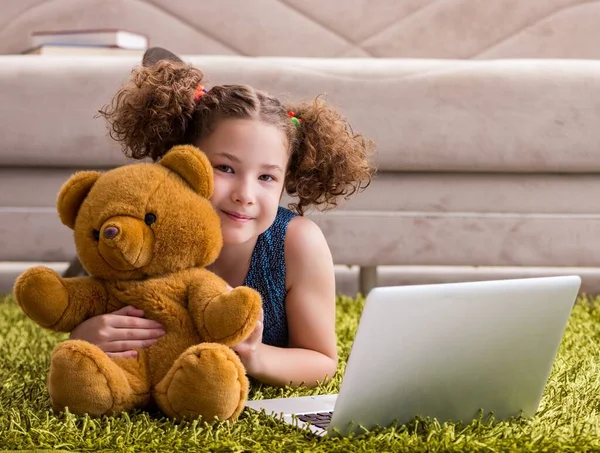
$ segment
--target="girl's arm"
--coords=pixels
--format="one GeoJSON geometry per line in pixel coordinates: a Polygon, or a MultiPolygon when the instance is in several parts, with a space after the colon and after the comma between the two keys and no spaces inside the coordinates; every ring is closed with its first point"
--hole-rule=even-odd
{"type": "Polygon", "coordinates": [[[285,244],[286,282],[288,289],[286,308],[289,333],[289,348],[278,348],[261,343],[262,324],[242,346],[236,349],[246,367],[248,374],[263,382],[271,385],[282,386],[287,384],[312,386],[334,376],[337,365],[337,349],[335,329],[335,279],[333,262],[329,248],[321,231],[316,224],[306,218],[298,216],[291,221],[288,227],[285,244]]]}

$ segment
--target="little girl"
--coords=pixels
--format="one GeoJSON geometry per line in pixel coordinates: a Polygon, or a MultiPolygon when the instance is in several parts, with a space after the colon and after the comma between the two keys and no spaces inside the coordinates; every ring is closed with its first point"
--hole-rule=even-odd
{"type": "MultiPolygon", "coordinates": [[[[263,316],[250,338],[234,347],[250,376],[270,385],[314,385],[334,376],[337,364],[335,325],[335,278],[331,254],[320,228],[302,215],[308,207],[332,208],[339,197],[347,197],[369,185],[374,170],[368,160],[373,145],[362,136],[354,133],[341,115],[318,99],[298,105],[285,105],[273,96],[244,85],[203,86],[203,73],[164,49],[154,48],[145,53],[143,66],[134,70],[130,81],[116,94],[111,105],[101,113],[111,125],[111,136],[122,143],[124,152],[135,159],[150,158],[158,161],[175,144],[197,145],[208,157],[214,168],[214,194],[211,200],[221,219],[224,246],[220,255],[210,269],[232,286],[247,285],[257,290],[263,298],[263,316]],[[284,190],[297,199],[291,210],[278,206],[284,190]]],[[[161,324],[143,317],[143,312],[132,307],[126,307],[118,311],[89,319],[75,329],[70,337],[94,343],[112,356],[136,357],[135,349],[149,346],[164,334],[161,324]]]]}

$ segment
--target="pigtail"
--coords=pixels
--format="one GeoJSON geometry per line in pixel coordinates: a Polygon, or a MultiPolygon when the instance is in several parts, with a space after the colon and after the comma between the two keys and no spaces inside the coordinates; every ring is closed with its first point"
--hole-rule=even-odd
{"type": "Polygon", "coordinates": [[[346,120],[336,111],[317,98],[312,102],[289,108],[296,139],[292,146],[292,152],[285,184],[287,193],[298,198],[298,202],[290,206],[300,214],[303,214],[306,208],[313,205],[323,211],[336,207],[340,197],[346,199],[358,191],[362,190],[370,184],[374,169],[369,160],[373,151],[373,143],[362,135],[354,133],[346,120]]]}
{"type": "Polygon", "coordinates": [[[110,137],[122,143],[123,152],[128,156],[138,160],[149,156],[153,161],[159,160],[173,145],[185,143],[189,138],[188,127],[196,108],[195,94],[203,77],[202,71],[180,61],[160,60],[149,65],[135,68],[128,83],[121,88],[114,97],[110,105],[98,112],[109,122],[110,137]]]}

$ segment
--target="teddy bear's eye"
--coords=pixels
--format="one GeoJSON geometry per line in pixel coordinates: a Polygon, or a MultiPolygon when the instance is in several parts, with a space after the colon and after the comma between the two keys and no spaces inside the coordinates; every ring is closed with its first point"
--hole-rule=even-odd
{"type": "Polygon", "coordinates": [[[154,214],[150,213],[149,213],[145,215],[145,217],[144,222],[149,226],[153,224],[156,220],[156,216],[154,214]]]}
{"type": "Polygon", "coordinates": [[[96,241],[98,241],[100,237],[100,233],[99,231],[94,229],[93,232],[93,236],[96,241]]]}

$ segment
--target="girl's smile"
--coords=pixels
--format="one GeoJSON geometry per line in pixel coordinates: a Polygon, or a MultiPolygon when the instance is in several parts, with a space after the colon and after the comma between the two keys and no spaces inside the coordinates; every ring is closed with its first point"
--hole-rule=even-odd
{"type": "Polygon", "coordinates": [[[219,211],[223,214],[225,214],[226,218],[227,218],[235,222],[245,223],[246,222],[253,220],[253,217],[248,216],[237,212],[231,212],[223,210],[219,211]]]}

